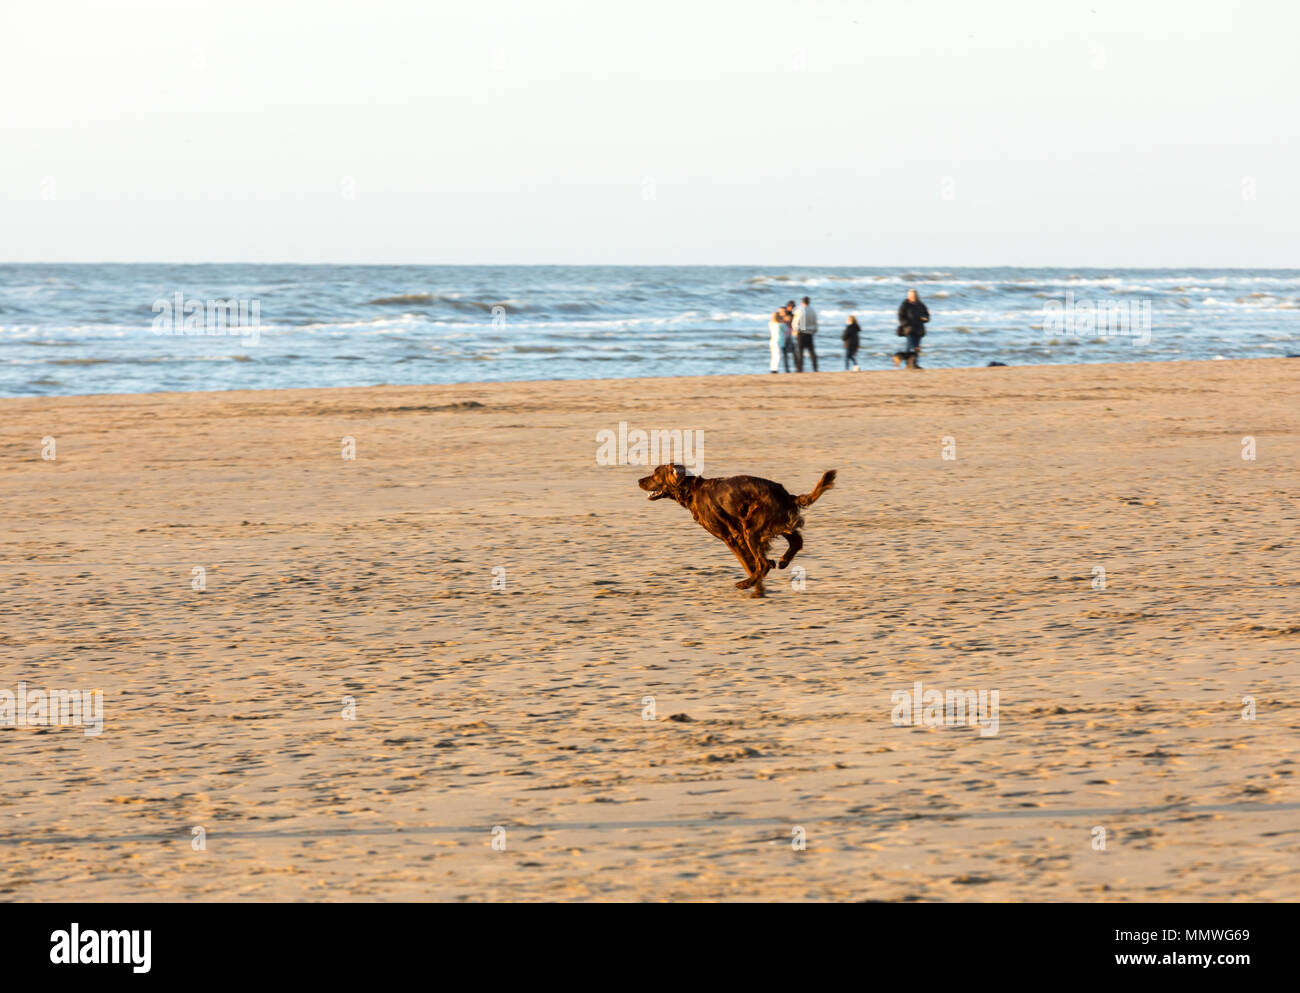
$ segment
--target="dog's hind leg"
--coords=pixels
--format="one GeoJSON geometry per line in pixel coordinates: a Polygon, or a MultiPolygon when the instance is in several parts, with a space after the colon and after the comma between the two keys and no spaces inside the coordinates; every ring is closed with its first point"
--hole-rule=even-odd
{"type": "Polygon", "coordinates": [[[778,567],[782,569],[786,568],[803,546],[803,539],[798,531],[789,531],[782,536],[787,540],[789,546],[780,560],[778,567]]]}

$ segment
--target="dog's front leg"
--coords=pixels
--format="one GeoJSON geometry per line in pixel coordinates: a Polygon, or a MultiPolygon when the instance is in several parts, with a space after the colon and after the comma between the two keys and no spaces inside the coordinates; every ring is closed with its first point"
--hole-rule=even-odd
{"type": "Polygon", "coordinates": [[[777,565],[776,561],[767,557],[767,541],[761,540],[751,528],[747,527],[740,536],[741,541],[747,549],[755,565],[755,573],[760,580],[777,565]]]}
{"type": "Polygon", "coordinates": [[[757,580],[756,570],[754,564],[746,552],[742,543],[732,538],[725,539],[727,545],[740,562],[745,570],[748,578],[736,583],[736,589],[746,589],[752,586],[757,580]]]}

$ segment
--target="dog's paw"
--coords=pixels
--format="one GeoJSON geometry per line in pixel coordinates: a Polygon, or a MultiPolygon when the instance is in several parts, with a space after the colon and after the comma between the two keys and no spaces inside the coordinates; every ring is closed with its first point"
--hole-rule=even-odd
{"type": "Polygon", "coordinates": [[[767,568],[770,572],[771,569],[777,568],[777,564],[776,560],[770,558],[766,560],[767,568]]]}
{"type": "Polygon", "coordinates": [[[747,589],[755,583],[754,579],[750,578],[735,583],[735,587],[739,590],[747,589]]]}
{"type": "Polygon", "coordinates": [[[762,587],[757,587],[751,595],[751,598],[765,598],[765,592],[762,587]]]}
{"type": "Polygon", "coordinates": [[[788,567],[789,561],[784,558],[777,563],[777,568],[784,569],[788,567]]]}

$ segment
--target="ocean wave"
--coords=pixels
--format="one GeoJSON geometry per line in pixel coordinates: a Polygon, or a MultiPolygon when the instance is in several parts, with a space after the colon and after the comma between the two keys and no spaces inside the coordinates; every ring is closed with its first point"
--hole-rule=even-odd
{"type": "Polygon", "coordinates": [[[84,357],[60,359],[19,359],[9,360],[10,364],[21,365],[49,365],[72,368],[110,365],[121,366],[151,366],[161,364],[181,364],[204,361],[219,361],[252,362],[253,357],[245,353],[229,354],[169,355],[126,355],[107,357],[84,357]]]}
{"type": "MultiPolygon", "coordinates": [[[[520,300],[509,298],[472,298],[453,293],[437,294],[429,292],[416,292],[375,298],[367,301],[367,306],[389,306],[440,305],[465,312],[477,312],[492,313],[496,307],[504,308],[506,313],[531,310],[532,306],[520,300]]],[[[588,309],[590,305],[582,304],[561,303],[554,305],[559,310],[580,309],[588,309]]]]}
{"type": "Polygon", "coordinates": [[[437,299],[434,294],[427,292],[404,294],[373,299],[368,301],[368,305],[391,305],[421,303],[432,303],[437,299]]]}
{"type": "Polygon", "coordinates": [[[904,281],[899,276],[870,274],[860,275],[806,275],[802,276],[780,275],[768,275],[751,277],[744,282],[749,288],[763,288],[771,286],[787,287],[791,289],[812,288],[831,286],[900,284],[904,281]]]}
{"type": "Polygon", "coordinates": [[[1285,298],[1266,293],[1257,292],[1244,297],[1237,297],[1234,302],[1238,305],[1273,310],[1289,310],[1300,309],[1300,300],[1292,298],[1285,298]]]}

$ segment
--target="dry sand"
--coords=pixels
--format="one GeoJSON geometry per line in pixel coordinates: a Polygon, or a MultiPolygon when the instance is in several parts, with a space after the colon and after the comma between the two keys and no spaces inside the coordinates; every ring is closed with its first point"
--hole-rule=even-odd
{"type": "Polygon", "coordinates": [[[1294,900],[1300,897],[1300,742],[1299,361],[1247,361],[4,400],[0,481],[4,510],[0,688],[103,688],[105,729],[0,727],[6,779],[0,806],[0,898],[10,900],[834,899],[841,900],[1294,900]],[[706,476],[752,471],[805,493],[823,469],[839,468],[839,485],[807,512],[804,590],[774,572],[765,601],[734,590],[739,565],[674,502],[648,502],[634,483],[642,468],[596,464],[596,432],[625,421],[635,429],[703,428],[706,476]],[[892,692],[924,687],[999,691],[999,732],[892,724],[892,692]],[[356,460],[341,459],[342,436],[356,438],[356,460]],[[41,460],[43,437],[56,438],[56,460],[41,460]],[[193,567],[206,569],[206,591],[192,590],[193,567]],[[1242,459],[1244,436],[1256,438],[1257,459],[1242,459]]]}

